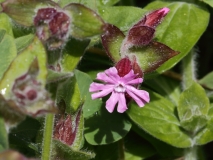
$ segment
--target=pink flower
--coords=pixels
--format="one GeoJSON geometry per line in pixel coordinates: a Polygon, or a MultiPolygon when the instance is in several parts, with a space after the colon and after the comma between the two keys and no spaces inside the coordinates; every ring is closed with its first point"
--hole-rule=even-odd
{"type": "Polygon", "coordinates": [[[136,101],[135,102],[140,106],[138,107],[143,107],[144,105],[150,101],[149,94],[149,93],[143,90],[139,90],[134,87],[141,83],[142,83],[143,79],[136,76],[138,75],[133,73],[135,72],[131,69],[128,74],[122,77],[119,76],[116,67],[111,67],[104,72],[100,73],[97,74],[97,80],[103,81],[105,83],[103,84],[102,84],[94,82],[90,85],[89,91],[92,92],[96,92],[92,94],[92,99],[95,99],[103,97],[111,93],[111,94],[110,98],[106,101],[106,109],[111,113],[112,113],[116,105],[117,104],[118,104],[117,109],[118,112],[122,113],[128,109],[127,107],[125,94],[127,94],[132,98],[136,101]]]}

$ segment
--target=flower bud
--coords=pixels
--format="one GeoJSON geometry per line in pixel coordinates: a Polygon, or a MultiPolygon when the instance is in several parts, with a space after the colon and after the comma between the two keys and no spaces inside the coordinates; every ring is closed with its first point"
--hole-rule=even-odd
{"type": "Polygon", "coordinates": [[[56,122],[54,132],[54,138],[59,140],[64,143],[70,146],[72,146],[74,143],[77,137],[77,134],[79,127],[81,112],[81,110],[79,110],[76,116],[67,115],[65,119],[63,115],[58,122],[57,120],[56,122]]]}
{"type": "Polygon", "coordinates": [[[41,8],[43,9],[39,9],[35,17],[34,18],[34,24],[36,28],[36,33],[39,38],[39,39],[43,41],[43,43],[47,45],[48,49],[53,50],[54,50],[64,45],[64,44],[68,38],[69,34],[70,23],[70,19],[68,15],[65,12],[57,10],[53,8],[41,8]]]}
{"type": "Polygon", "coordinates": [[[118,75],[121,77],[123,77],[131,71],[129,70],[133,70],[135,75],[136,74],[139,76],[137,76],[138,78],[141,77],[139,78],[143,77],[143,73],[136,60],[136,58],[137,57],[133,56],[133,60],[131,62],[130,59],[127,57],[126,57],[120,60],[115,66],[118,71],[118,75]]]}

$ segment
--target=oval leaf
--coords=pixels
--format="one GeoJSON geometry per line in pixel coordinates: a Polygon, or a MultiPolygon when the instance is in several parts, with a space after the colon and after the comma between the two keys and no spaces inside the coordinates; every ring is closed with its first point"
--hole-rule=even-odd
{"type": "Polygon", "coordinates": [[[64,10],[68,11],[70,13],[72,22],[70,26],[70,34],[75,37],[78,38],[85,38],[94,36],[102,33],[103,31],[104,22],[99,15],[92,10],[80,4],[79,4],[72,3],[64,7],[64,10]]]}
{"type": "Polygon", "coordinates": [[[153,92],[149,91],[151,102],[145,105],[144,108],[140,108],[134,103],[130,103],[130,105],[129,109],[127,113],[133,122],[134,122],[140,127],[144,130],[149,133],[153,136],[173,146],[183,148],[191,146],[191,140],[189,136],[179,127],[181,127],[177,117],[174,114],[175,110],[175,106],[169,101],[163,97],[153,92]]]}
{"type": "Polygon", "coordinates": [[[205,125],[206,125],[207,120],[207,116],[209,108],[209,100],[207,96],[206,95],[205,91],[198,83],[194,82],[193,84],[180,95],[179,101],[177,109],[178,109],[178,113],[181,123],[182,127],[183,127],[189,131],[193,132],[197,132],[200,129],[205,125]]]}
{"type": "Polygon", "coordinates": [[[123,115],[116,112],[110,113],[106,110],[105,106],[102,106],[100,110],[93,116],[85,120],[85,128],[84,132],[87,142],[93,145],[100,145],[112,143],[117,141],[121,139],[128,133],[131,128],[131,124],[123,115]]]}
{"type": "Polygon", "coordinates": [[[6,31],[0,29],[0,49],[1,47],[0,52],[0,79],[1,79],[4,73],[7,69],[12,61],[16,56],[17,52],[16,50],[16,46],[13,38],[7,34],[6,35],[6,31]]]}

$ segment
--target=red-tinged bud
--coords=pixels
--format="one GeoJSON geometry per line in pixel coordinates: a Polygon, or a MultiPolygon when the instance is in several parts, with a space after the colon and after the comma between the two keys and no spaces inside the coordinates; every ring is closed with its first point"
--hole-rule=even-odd
{"type": "Polygon", "coordinates": [[[132,61],[127,57],[124,58],[119,61],[115,66],[118,71],[118,75],[121,77],[123,77],[131,71],[129,70],[133,70],[135,75],[136,73],[140,78],[143,77],[143,73],[141,69],[136,60],[136,58],[137,57],[133,56],[133,60],[132,61]]]}
{"type": "Polygon", "coordinates": [[[56,123],[54,131],[54,138],[59,140],[64,143],[70,146],[72,146],[77,136],[77,132],[79,125],[81,113],[81,109],[77,114],[78,115],[74,116],[68,115],[64,120],[64,117],[61,117],[59,121],[57,122],[56,123]]]}
{"type": "Polygon", "coordinates": [[[49,26],[51,32],[53,36],[55,36],[61,39],[67,38],[65,37],[68,36],[68,32],[70,23],[70,19],[69,18],[65,13],[61,12],[57,12],[54,16],[52,20],[50,21],[49,26]]]}
{"type": "Polygon", "coordinates": [[[135,27],[146,26],[150,27],[155,28],[161,23],[163,19],[168,13],[170,11],[168,7],[167,9],[166,7],[164,8],[160,8],[162,9],[155,10],[148,14],[143,17],[143,19],[142,19],[137,23],[132,27],[135,27]]]}
{"type": "Polygon", "coordinates": [[[149,26],[154,28],[158,26],[166,15],[167,15],[170,10],[168,9],[170,8],[162,8],[157,10],[156,10],[147,15],[146,14],[146,18],[145,16],[146,20],[144,24],[144,25],[149,26]]]}
{"type": "Polygon", "coordinates": [[[125,75],[129,73],[132,68],[132,65],[130,59],[129,61],[129,57],[128,59],[127,57],[122,59],[115,65],[117,66],[115,66],[118,72],[118,74],[120,77],[124,77],[125,75]]]}
{"type": "Polygon", "coordinates": [[[53,50],[54,50],[64,45],[64,44],[68,38],[69,34],[70,22],[70,18],[66,13],[61,10],[59,11],[53,8],[41,8],[43,9],[39,9],[34,19],[34,24],[36,28],[36,33],[40,40],[46,45],[47,45],[48,49],[53,50]]]}
{"type": "Polygon", "coordinates": [[[71,117],[72,116],[68,115],[65,120],[62,117],[56,125],[55,128],[54,134],[54,138],[55,138],[68,145],[71,145],[73,143],[75,136],[76,135],[72,135],[72,122],[71,117]]]}
{"type": "Polygon", "coordinates": [[[45,23],[48,24],[52,19],[57,11],[55,10],[57,9],[51,8],[41,8],[43,9],[39,9],[35,18],[34,19],[34,25],[37,26],[41,25],[45,23]]]}
{"type": "Polygon", "coordinates": [[[127,35],[122,44],[121,48],[121,52],[123,53],[127,53],[128,49],[129,49],[134,46],[137,47],[147,46],[152,40],[154,36],[155,30],[156,27],[160,24],[163,19],[167,14],[169,11],[169,9],[167,8],[162,8],[157,10],[156,10],[148,14],[137,23],[131,28],[130,29],[127,35]]]}

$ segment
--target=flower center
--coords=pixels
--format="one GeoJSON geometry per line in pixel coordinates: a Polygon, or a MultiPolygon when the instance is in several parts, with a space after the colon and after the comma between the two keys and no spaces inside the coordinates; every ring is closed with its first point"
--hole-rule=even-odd
{"type": "Polygon", "coordinates": [[[125,86],[121,83],[120,83],[114,87],[114,89],[116,92],[120,92],[124,93],[126,90],[125,86]]]}

